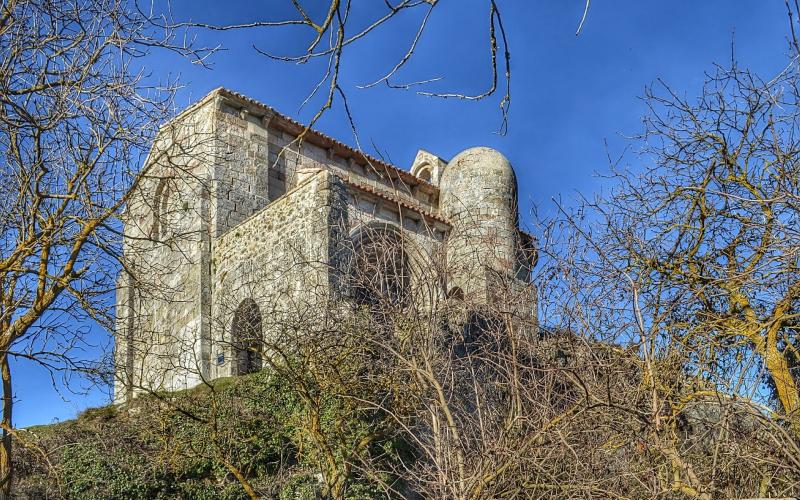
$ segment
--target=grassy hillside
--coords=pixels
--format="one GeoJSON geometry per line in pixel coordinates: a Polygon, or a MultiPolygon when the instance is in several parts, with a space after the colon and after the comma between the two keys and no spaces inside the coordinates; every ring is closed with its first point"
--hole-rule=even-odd
{"type": "Polygon", "coordinates": [[[373,349],[375,342],[348,342],[348,338],[322,334],[319,341],[302,343],[304,350],[273,370],[222,380],[184,392],[142,395],[126,406],[92,409],[73,421],[21,430],[16,438],[14,495],[30,499],[161,498],[199,499],[434,498],[706,498],[794,497],[798,491],[797,440],[743,399],[723,397],[701,379],[686,376],[683,366],[668,359],[657,360],[658,386],[649,384],[636,351],[605,344],[581,344],[571,335],[553,335],[538,342],[530,352],[511,357],[500,343],[473,342],[466,356],[464,344],[439,358],[419,349],[420,343],[406,342],[410,360],[422,360],[418,365],[394,363],[404,345],[402,335],[393,336],[395,351],[373,349]],[[652,414],[653,389],[661,392],[663,404],[652,414]]]}
{"type": "Polygon", "coordinates": [[[388,489],[404,487],[391,474],[359,473],[356,464],[367,458],[371,464],[411,459],[403,442],[395,438],[382,413],[346,405],[341,398],[315,397],[307,398],[284,378],[264,372],[247,376],[218,380],[212,385],[178,393],[148,395],[137,398],[132,404],[121,407],[110,406],[87,411],[75,420],[21,431],[17,443],[18,473],[15,482],[15,494],[32,498],[248,498],[249,493],[268,498],[311,498],[328,493],[326,484],[338,484],[345,496],[356,498],[383,497],[388,489]]]}

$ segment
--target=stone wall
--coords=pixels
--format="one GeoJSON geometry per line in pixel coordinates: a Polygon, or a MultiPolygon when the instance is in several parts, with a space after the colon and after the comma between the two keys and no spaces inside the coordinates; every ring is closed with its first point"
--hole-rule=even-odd
{"type": "Polygon", "coordinates": [[[216,234],[220,234],[294,187],[304,171],[314,171],[321,168],[332,170],[344,178],[357,180],[381,190],[389,191],[413,203],[420,203],[434,211],[438,202],[438,188],[368,157],[310,129],[299,142],[297,136],[303,132],[303,127],[252,100],[220,88],[205,99],[215,102],[217,135],[220,139],[218,165],[222,168],[216,174],[219,184],[220,224],[216,234]],[[257,193],[261,201],[248,199],[248,193],[257,193]],[[224,222],[225,213],[234,215],[224,222]],[[263,195],[265,181],[267,196],[263,195]]]}
{"type": "Polygon", "coordinates": [[[124,272],[120,279],[117,297],[117,340],[116,347],[117,381],[116,398],[124,397],[126,392],[121,386],[133,381],[135,386],[153,389],[177,389],[197,384],[198,379],[187,374],[196,371],[201,358],[200,345],[202,319],[203,259],[207,250],[209,181],[213,166],[214,137],[211,117],[207,108],[201,106],[162,128],[145,166],[146,174],[127,206],[124,216],[124,252],[130,274],[124,272]]]}
{"type": "Polygon", "coordinates": [[[445,268],[444,242],[450,226],[444,221],[432,216],[423,214],[421,210],[414,210],[401,203],[349,184],[348,195],[348,238],[353,238],[362,228],[386,226],[394,229],[399,235],[411,268],[411,289],[419,291],[424,289],[424,293],[417,293],[416,297],[423,298],[426,303],[439,294],[445,268]]]}
{"type": "Polygon", "coordinates": [[[482,146],[462,151],[450,161],[441,178],[441,213],[452,223],[447,252],[451,286],[459,288],[472,302],[493,302],[491,294],[497,285],[490,276],[497,273],[504,281],[520,275],[517,187],[515,173],[507,159],[497,151],[482,146]]]}
{"type": "Polygon", "coordinates": [[[245,299],[253,299],[258,306],[262,319],[263,330],[267,336],[277,328],[285,328],[300,317],[311,322],[313,315],[323,310],[330,296],[331,274],[328,266],[339,229],[347,224],[343,210],[345,200],[344,183],[325,169],[320,171],[306,179],[285,195],[220,237],[213,245],[212,270],[212,329],[213,333],[211,378],[230,375],[232,368],[231,329],[234,311],[245,299]]]}
{"type": "Polygon", "coordinates": [[[283,193],[273,191],[278,184],[277,179],[276,166],[271,161],[269,149],[270,133],[266,125],[269,120],[269,115],[257,116],[231,106],[222,98],[218,98],[213,101],[212,117],[216,140],[212,215],[213,222],[212,235],[216,237],[224,233],[264,207],[283,193]]]}

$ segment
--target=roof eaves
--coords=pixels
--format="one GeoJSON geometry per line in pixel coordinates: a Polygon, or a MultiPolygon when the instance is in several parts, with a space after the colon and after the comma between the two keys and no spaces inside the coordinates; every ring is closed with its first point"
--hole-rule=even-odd
{"type": "Polygon", "coordinates": [[[450,222],[441,216],[430,211],[420,205],[416,205],[376,189],[368,185],[357,182],[349,178],[342,179],[349,185],[355,188],[373,195],[375,196],[399,205],[410,210],[414,211],[427,218],[432,219],[447,225],[451,226],[450,222]]]}

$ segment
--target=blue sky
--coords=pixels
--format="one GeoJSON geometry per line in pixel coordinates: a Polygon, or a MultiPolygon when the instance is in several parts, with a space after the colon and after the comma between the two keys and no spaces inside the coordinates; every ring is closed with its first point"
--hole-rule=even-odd
{"type": "MultiPolygon", "coordinates": [[[[498,0],[510,44],[512,63],[512,97],[508,135],[498,136],[500,95],[476,102],[430,98],[381,86],[365,91],[355,87],[379,78],[402,56],[412,37],[417,15],[403,16],[346,52],[341,77],[364,148],[370,152],[372,142],[396,165],[407,169],[420,147],[447,159],[466,148],[483,144],[501,150],[517,169],[523,225],[535,203],[544,214],[552,210],[552,197],[574,198],[576,192],[590,195],[605,187],[596,174],[608,170],[604,140],[614,155],[632,143],[626,138],[640,131],[644,105],[640,99],[645,87],[659,78],[690,98],[698,94],[705,72],[730,61],[732,42],[738,63],[769,79],[786,65],[788,22],[783,1],[723,0],[674,0],[667,2],[620,0],[593,2],[583,33],[574,36],[583,8],[583,0],[498,0]]],[[[211,59],[212,69],[199,68],[168,54],[156,54],[146,62],[152,78],[179,77],[185,86],[179,96],[179,106],[188,105],[219,85],[244,93],[306,123],[316,110],[312,102],[303,111],[298,108],[323,71],[319,64],[297,65],[271,61],[253,51],[252,43],[277,53],[298,53],[308,35],[291,29],[201,34],[199,43],[220,44],[227,49],[211,59]]],[[[486,0],[440,0],[415,56],[399,79],[406,81],[443,77],[432,90],[480,92],[489,84],[486,0]]],[[[16,391],[15,424],[20,427],[71,418],[83,408],[108,403],[107,392],[93,388],[88,394],[54,390],[48,374],[27,363],[14,365],[16,391]]],[[[280,19],[290,14],[288,0],[214,2],[202,0],[174,0],[173,11],[179,19],[218,23],[245,22],[265,18],[280,19]]],[[[354,136],[339,105],[319,121],[317,128],[352,145],[354,136]]],[[[384,2],[356,0],[357,8],[374,8],[384,2]]],[[[635,169],[637,158],[629,155],[628,162],[635,169]]]]}

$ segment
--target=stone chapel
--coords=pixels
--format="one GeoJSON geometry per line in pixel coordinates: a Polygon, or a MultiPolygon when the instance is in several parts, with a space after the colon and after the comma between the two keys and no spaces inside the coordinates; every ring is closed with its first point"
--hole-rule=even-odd
{"type": "MultiPolygon", "coordinates": [[[[178,390],[193,387],[200,382],[262,369],[259,351],[247,348],[249,340],[269,333],[268,320],[291,314],[310,314],[321,309],[324,301],[370,301],[370,294],[342,281],[347,269],[380,250],[370,247],[369,233],[385,235],[402,253],[402,265],[417,268],[447,264],[447,273],[435,284],[445,295],[467,299],[478,305],[496,300],[500,285],[523,292],[522,314],[534,315],[535,297],[529,290],[530,273],[536,258],[532,237],[519,229],[516,173],[503,154],[487,147],[468,148],[448,161],[421,149],[407,172],[300,124],[253,99],[219,87],[161,127],[138,186],[123,215],[125,268],[118,279],[117,304],[115,401],[122,402],[141,390],[178,390]]],[[[404,300],[398,291],[407,281],[380,276],[381,270],[370,272],[394,300],[404,300]]],[[[408,271],[411,280],[422,273],[408,271]]]]}

